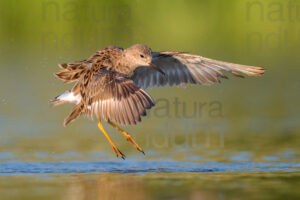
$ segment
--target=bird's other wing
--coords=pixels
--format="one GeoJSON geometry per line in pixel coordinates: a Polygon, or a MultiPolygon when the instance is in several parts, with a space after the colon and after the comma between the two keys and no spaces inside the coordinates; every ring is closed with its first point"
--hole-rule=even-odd
{"type": "Polygon", "coordinates": [[[242,77],[244,76],[239,73],[245,74],[249,76],[262,76],[265,70],[263,67],[249,66],[225,62],[207,58],[201,56],[195,55],[179,52],[153,52],[152,57],[152,62],[162,70],[165,74],[165,76],[154,69],[150,67],[141,66],[137,68],[131,78],[139,87],[146,88],[156,86],[162,87],[168,84],[171,86],[175,85],[198,84],[202,84],[207,85],[215,83],[220,82],[219,78],[227,78],[222,71],[227,71],[235,76],[242,77]]]}
{"type": "Polygon", "coordinates": [[[100,69],[92,76],[90,82],[86,88],[85,94],[87,98],[85,102],[86,108],[85,113],[92,118],[95,113],[98,117],[100,115],[103,119],[115,121],[117,123],[123,125],[130,125],[135,124],[141,120],[141,116],[146,115],[146,109],[150,109],[154,104],[152,98],[143,90],[138,87],[132,80],[127,78],[125,74],[120,73],[113,71],[105,69],[100,69]]]}

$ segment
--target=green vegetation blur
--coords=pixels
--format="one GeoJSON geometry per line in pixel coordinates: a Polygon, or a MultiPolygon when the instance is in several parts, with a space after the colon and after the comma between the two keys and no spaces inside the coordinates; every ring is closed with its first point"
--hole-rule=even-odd
{"type": "Polygon", "coordinates": [[[62,124],[63,120],[69,113],[73,105],[65,105],[52,108],[48,101],[71,87],[54,78],[53,73],[58,70],[58,64],[86,59],[98,49],[108,46],[119,46],[125,48],[136,43],[148,44],[153,51],[174,50],[187,52],[225,61],[250,65],[264,66],[267,70],[263,77],[247,77],[243,79],[233,77],[213,86],[189,86],[185,88],[154,88],[146,91],[156,100],[156,105],[138,125],[125,128],[145,150],[147,156],[143,157],[115,130],[108,125],[104,126],[120,149],[130,158],[146,160],[167,158],[173,160],[202,162],[213,161],[299,161],[300,101],[299,57],[300,43],[300,1],[269,0],[185,1],[174,0],[156,1],[136,0],[132,1],[34,0],[23,0],[7,1],[1,0],[0,6],[0,160],[68,160],[79,159],[96,160],[115,159],[111,147],[97,127],[96,122],[82,117],[65,128],[62,124]]]}

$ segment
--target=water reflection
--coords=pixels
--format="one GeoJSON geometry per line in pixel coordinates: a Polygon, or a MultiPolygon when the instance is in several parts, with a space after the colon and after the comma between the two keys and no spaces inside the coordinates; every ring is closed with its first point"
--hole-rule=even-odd
{"type": "MultiPolygon", "coordinates": [[[[110,200],[114,199],[135,200],[162,199],[170,198],[180,191],[184,191],[180,188],[177,192],[173,190],[174,194],[170,194],[171,190],[181,186],[184,187],[182,180],[177,180],[175,179],[171,181],[163,179],[165,177],[161,177],[163,182],[169,185],[169,190],[166,188],[159,188],[159,186],[152,185],[157,181],[157,179],[143,180],[139,178],[135,177],[122,177],[118,178],[114,177],[100,177],[91,179],[83,178],[74,179],[70,185],[67,188],[64,195],[63,194],[62,199],[82,200],[89,199],[110,200]],[[158,189],[158,191],[153,191],[154,189],[158,189]]],[[[219,199],[219,195],[213,194],[203,190],[200,188],[185,191],[176,198],[179,199],[183,199],[196,200],[203,199],[207,200],[214,199],[219,199]]]]}
{"type": "Polygon", "coordinates": [[[77,178],[73,179],[66,189],[61,199],[83,200],[90,199],[101,199],[106,200],[119,199],[143,200],[150,199],[147,190],[143,181],[132,178],[128,178],[122,177],[118,178],[105,176],[106,177],[90,178],[77,178]]]}
{"type": "Polygon", "coordinates": [[[187,199],[191,200],[206,199],[218,200],[229,199],[276,199],[283,196],[287,199],[298,199],[300,194],[299,189],[299,172],[293,173],[287,173],[277,172],[273,173],[239,172],[233,173],[152,173],[140,175],[134,174],[99,173],[89,174],[45,174],[29,176],[0,176],[0,189],[1,199],[29,199],[33,200],[38,199],[69,199],[74,200],[97,199],[103,199],[107,200],[116,199],[181,199],[187,199]]]}

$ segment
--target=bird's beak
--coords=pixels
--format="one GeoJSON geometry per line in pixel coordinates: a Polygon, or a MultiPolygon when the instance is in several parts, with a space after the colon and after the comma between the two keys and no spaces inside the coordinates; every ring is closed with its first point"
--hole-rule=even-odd
{"type": "Polygon", "coordinates": [[[161,74],[165,76],[165,74],[163,70],[162,70],[156,65],[152,63],[149,64],[149,65],[156,70],[161,73],[161,74]]]}

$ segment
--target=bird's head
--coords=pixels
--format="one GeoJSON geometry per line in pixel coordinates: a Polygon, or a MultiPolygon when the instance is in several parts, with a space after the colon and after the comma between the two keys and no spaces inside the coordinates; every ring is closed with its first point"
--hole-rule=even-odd
{"type": "Polygon", "coordinates": [[[128,48],[124,51],[126,59],[134,69],[141,66],[146,66],[151,67],[163,74],[164,74],[164,72],[154,64],[152,62],[152,51],[148,46],[140,44],[136,44],[128,48]]]}

